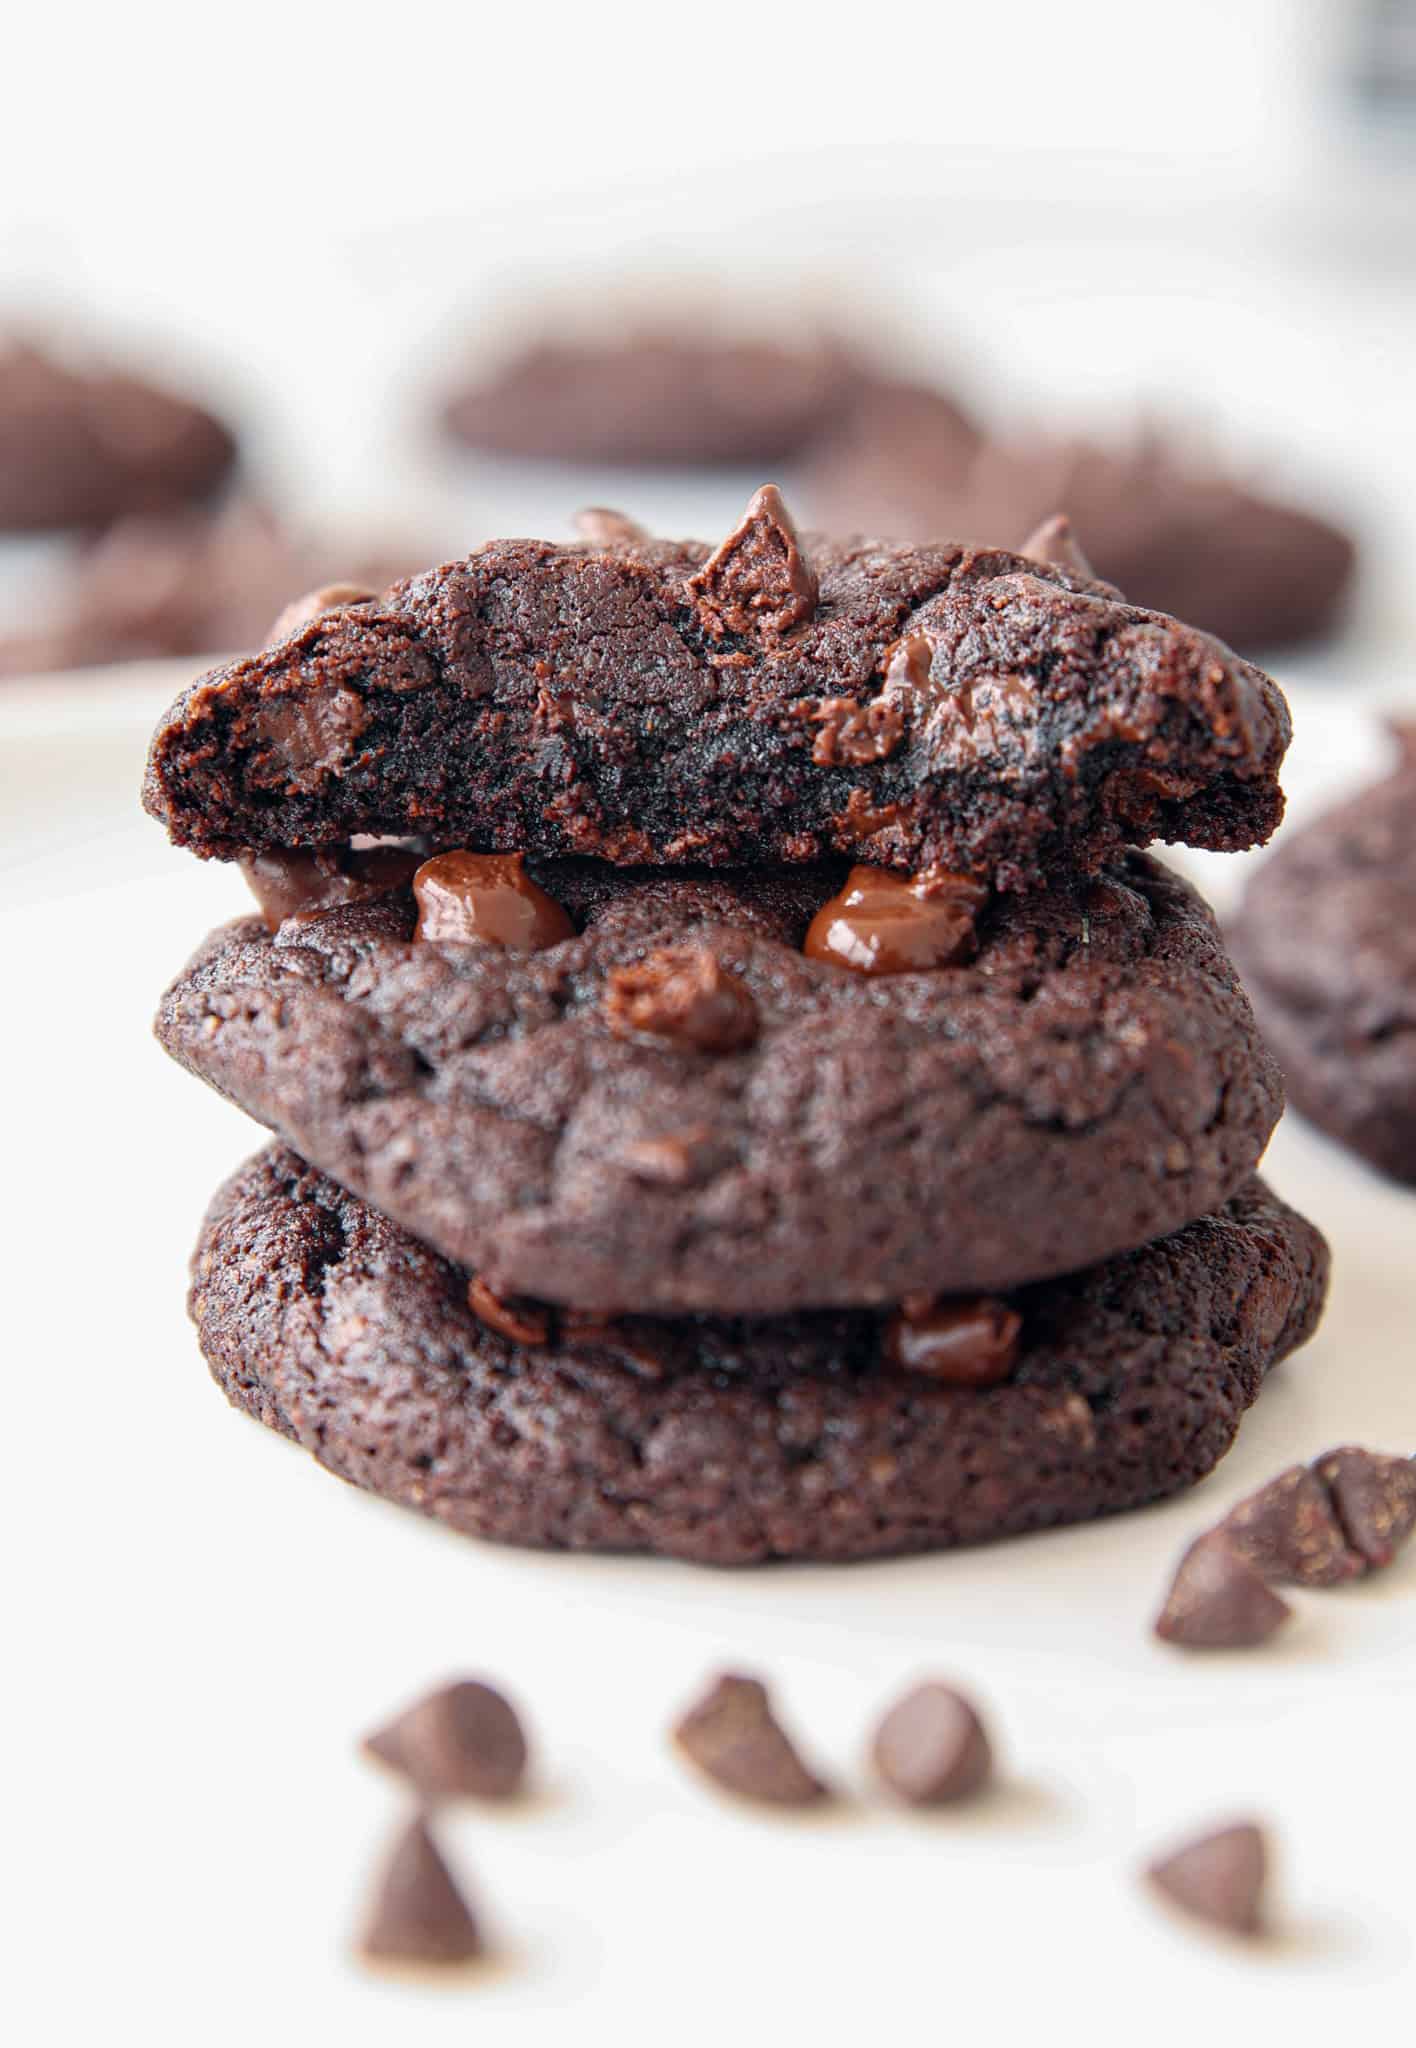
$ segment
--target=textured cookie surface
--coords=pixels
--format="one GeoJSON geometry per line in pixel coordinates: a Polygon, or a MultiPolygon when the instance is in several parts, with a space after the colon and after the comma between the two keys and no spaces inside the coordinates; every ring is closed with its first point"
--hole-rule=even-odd
{"type": "Polygon", "coordinates": [[[568,461],[636,464],[769,463],[794,452],[821,431],[849,399],[861,374],[847,353],[828,340],[792,343],[706,336],[668,330],[633,332],[603,343],[588,339],[547,340],[527,346],[448,401],[443,424],[456,439],[493,453],[568,461]]]}
{"type": "Polygon", "coordinates": [[[150,513],[185,503],[214,489],[233,465],[236,445],[224,425],[190,401],[131,376],[107,370],[83,374],[29,347],[0,347],[0,530],[101,526],[123,513],[150,513]]]}
{"type": "Polygon", "coordinates": [[[1416,729],[1406,729],[1406,759],[1390,777],[1287,837],[1249,883],[1234,930],[1235,951],[1250,987],[1262,1028],[1285,1073],[1290,1099],[1303,1113],[1390,1176],[1416,1184],[1416,729]]]}
{"type": "Polygon", "coordinates": [[[1225,1452],[1268,1367],[1308,1335],[1321,1308],[1328,1255],[1319,1234],[1256,1181],[1213,1215],[1140,1252],[1013,1296],[1024,1331],[1012,1380],[981,1392],[946,1388],[881,1363],[881,1317],[861,1313],[806,1316],[768,1322],[631,1320],[611,1331],[525,1350],[488,1331],[467,1308],[467,1276],[282,1149],[271,1148],[235,1175],[209,1211],[194,1263],[191,1309],[209,1366],[234,1403],[306,1447],[334,1473],[469,1533],[511,1542],[600,1550],[654,1550],[718,1565],[782,1558],[850,1559],[962,1544],[1136,1507],[1199,1479],[1225,1452]]]}
{"type": "Polygon", "coordinates": [[[1291,645],[1333,628],[1352,580],[1356,552],[1349,536],[1320,514],[1255,489],[1204,463],[1187,463],[1176,444],[1155,438],[1114,448],[1087,441],[969,439],[951,402],[932,392],[918,391],[863,404],[817,458],[806,490],[811,511],[836,529],[917,539],[952,532],[983,546],[1016,546],[1041,522],[1059,511],[1068,515],[1097,574],[1119,587],[1132,602],[1187,619],[1230,645],[1253,652],[1291,645]]]}
{"type": "Polygon", "coordinates": [[[492,946],[415,942],[409,892],[287,921],[273,938],[252,919],[217,933],[167,994],[157,1024],[166,1049],[327,1171],[497,1288],[597,1308],[768,1314],[804,1306],[891,1301],[917,1289],[986,1290],[1082,1265],[1160,1235],[1222,1203],[1255,1167],[1281,1105],[1280,1085],[1206,907],[1181,879],[1136,854],[1100,878],[993,902],[980,916],[977,958],[969,965],[871,979],[801,953],[804,929],[841,880],[839,871],[801,868],[741,876],[624,871],[593,862],[537,863],[536,876],[575,920],[576,936],[529,956],[492,946]],[[614,974],[664,950],[686,953],[746,987],[751,1036],[719,1051],[625,1030],[611,991],[614,974]]]}
{"type": "Polygon", "coordinates": [[[598,856],[624,864],[804,862],[844,851],[876,864],[911,869],[938,862],[1014,889],[1159,837],[1226,849],[1265,839],[1282,813],[1277,774],[1290,732],[1286,704],[1274,683],[1210,639],[1054,565],[955,547],[844,546],[797,538],[761,494],[725,550],[633,539],[593,547],[504,540],[395,589],[380,603],[331,611],[276,648],[202,678],[169,711],[153,741],[144,801],[179,843],[225,858],[249,848],[338,844],[356,834],[424,834],[444,846],[598,856]]]}

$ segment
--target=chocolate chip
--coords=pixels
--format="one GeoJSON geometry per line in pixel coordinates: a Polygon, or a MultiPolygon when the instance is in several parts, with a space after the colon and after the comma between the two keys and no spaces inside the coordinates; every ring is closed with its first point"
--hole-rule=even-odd
{"type": "Polygon", "coordinates": [[[1042,522],[1026,539],[1018,551],[1024,557],[1058,567],[1089,580],[1096,580],[1095,572],[1075,536],[1070,519],[1062,514],[1056,514],[1042,522]]]}
{"type": "Polygon", "coordinates": [[[812,749],[812,760],[820,766],[861,765],[886,759],[897,750],[905,731],[905,720],[898,701],[886,695],[862,704],[856,697],[846,696],[816,701],[805,707],[807,716],[819,727],[812,749]]]}
{"type": "Polygon", "coordinates": [[[421,1817],[410,1823],[398,1839],[382,1877],[360,1945],[362,1957],[377,1963],[453,1966],[473,1960],[484,1952],[477,1923],[421,1817]]]}
{"type": "Polygon", "coordinates": [[[1348,1543],[1371,1570],[1389,1567],[1401,1546],[1416,1532],[1416,1462],[1406,1458],[1383,1455],[1358,1447],[1341,1447],[1316,1460],[1313,1470],[1328,1490],[1348,1543]]]}
{"type": "Polygon", "coordinates": [[[613,1317],[588,1312],[566,1311],[561,1316],[561,1334],[564,1345],[571,1349],[589,1349],[604,1352],[643,1379],[657,1381],[665,1376],[665,1363],[660,1353],[639,1328],[613,1317]]]}
{"type": "Polygon", "coordinates": [[[647,530],[637,522],[620,512],[606,507],[584,507],[576,513],[574,523],[579,537],[593,545],[604,546],[641,543],[649,538],[647,530]]]}
{"type": "Polygon", "coordinates": [[[962,1694],[940,1683],[926,1683],[911,1691],[886,1713],[874,1736],[870,1755],[876,1772],[891,1790],[912,1805],[933,1806],[964,1800],[980,1792],[992,1774],[992,1752],[986,1730],[975,1708],[962,1694]]]}
{"type": "Polygon", "coordinates": [[[1308,1468],[1299,1464],[1285,1471],[1231,1510],[1220,1526],[1234,1547],[1266,1580],[1313,1586],[1330,1586],[1358,1577],[1364,1569],[1363,1561],[1347,1544],[1326,1486],[1308,1468]]]}
{"type": "Polygon", "coordinates": [[[1017,1362],[1022,1316],[999,1299],[979,1298],[908,1299],[884,1327],[881,1352],[890,1363],[948,1385],[979,1388],[1000,1383],[1008,1377],[1017,1362]]]}
{"type": "Polygon", "coordinates": [[[536,952],[573,938],[575,929],[566,911],[525,872],[525,854],[480,854],[457,849],[438,855],[419,866],[412,883],[419,913],[415,937],[426,942],[495,945],[514,951],[536,952]]]}
{"type": "Polygon", "coordinates": [[[908,877],[875,867],[853,866],[843,890],[818,911],[805,936],[804,954],[867,975],[926,971],[967,962],[977,951],[976,918],[988,896],[987,886],[971,877],[932,867],[908,877]]]}
{"type": "Polygon", "coordinates": [[[741,978],[722,966],[713,953],[703,948],[664,948],[649,955],[642,963],[610,970],[602,996],[606,1020],[616,1035],[658,1038],[703,1052],[723,1053],[742,1049],[754,1041],[758,1031],[757,1010],[751,993],[741,978]]]}
{"type": "Polygon", "coordinates": [[[797,1806],[814,1803],[827,1796],[827,1787],[807,1769],[773,1715],[765,1687],[755,1679],[727,1674],[716,1680],[702,1699],[682,1717],[672,1733],[681,1753],[723,1789],[749,1800],[778,1805],[797,1806]]]}
{"type": "Polygon", "coordinates": [[[377,594],[372,590],[350,583],[334,583],[306,593],[287,604],[278,615],[265,637],[263,647],[270,648],[291,637],[328,612],[341,607],[374,601],[377,594]]]}
{"type": "Polygon", "coordinates": [[[1186,1914],[1233,1934],[1251,1937],[1263,1932],[1263,1900],[1268,1860],[1266,1838],[1258,1826],[1243,1822],[1202,1837],[1151,1864],[1146,1873],[1151,1884],[1186,1914]]]}
{"type": "Polygon", "coordinates": [[[348,849],[311,851],[279,850],[249,855],[240,861],[242,872],[255,897],[268,930],[275,932],[289,917],[361,901],[408,886],[420,865],[418,857],[398,847],[384,846],[355,851],[348,849]]]}
{"type": "Polygon", "coordinates": [[[802,552],[796,530],[776,485],[766,484],[755,493],[741,522],[686,584],[703,628],[715,638],[731,634],[772,644],[814,616],[819,596],[818,578],[802,552]]]}
{"type": "Polygon", "coordinates": [[[469,1281],[467,1293],[468,1305],[482,1323],[511,1342],[524,1347],[541,1347],[550,1340],[550,1314],[535,1304],[522,1300],[508,1300],[496,1295],[479,1275],[469,1281]]]}
{"type": "Polygon", "coordinates": [[[525,1735],[515,1710],[501,1693],[482,1681],[464,1680],[437,1688],[364,1740],[364,1751],[407,1776],[425,1805],[466,1797],[506,1799],[520,1791],[524,1780],[528,1753],[525,1735]]]}
{"type": "Polygon", "coordinates": [[[1184,1554],[1155,1627],[1157,1636],[1186,1648],[1229,1648],[1254,1646],[1267,1640],[1293,1611],[1234,1547],[1222,1527],[1198,1538],[1184,1554]]]}
{"type": "Polygon", "coordinates": [[[281,777],[295,790],[310,794],[349,760],[370,721],[370,712],[358,692],[342,686],[332,685],[264,700],[255,716],[260,737],[279,763],[281,777]]]}

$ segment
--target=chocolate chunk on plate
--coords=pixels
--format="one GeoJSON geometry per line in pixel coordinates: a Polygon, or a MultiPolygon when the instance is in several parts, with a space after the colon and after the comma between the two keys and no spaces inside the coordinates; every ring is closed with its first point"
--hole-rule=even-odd
{"type": "Polygon", "coordinates": [[[940,1682],[919,1685],[890,1708],[875,1731],[870,1756],[877,1775],[888,1788],[907,1803],[919,1806],[939,1806],[967,1800],[982,1791],[992,1777],[993,1751],[984,1723],[969,1698],[940,1682]]]}
{"type": "Polygon", "coordinates": [[[1298,1464],[1285,1471],[1229,1512],[1221,1526],[1229,1541],[1266,1581],[1328,1587],[1359,1577],[1366,1567],[1360,1554],[1350,1548],[1327,1487],[1315,1472],[1298,1464]]]}
{"type": "Polygon", "coordinates": [[[526,1737],[515,1709],[499,1691],[482,1681],[462,1680],[433,1690],[364,1740],[365,1751],[405,1775],[426,1805],[468,1796],[504,1800],[522,1790],[528,1757],[526,1737]]]}
{"type": "Polygon", "coordinates": [[[399,1835],[379,1882],[358,1950],[366,1961],[381,1965],[452,1967],[474,1961],[485,1952],[478,1923],[421,1815],[408,1824],[399,1835]]]}
{"type": "Polygon", "coordinates": [[[804,1807],[826,1799],[829,1788],[808,1768],[774,1715],[765,1685],[750,1676],[724,1675],[715,1680],[706,1693],[676,1724],[672,1734],[679,1752],[721,1789],[747,1801],[774,1806],[804,1807]]]}
{"type": "Polygon", "coordinates": [[[1230,1934],[1253,1938],[1264,1931],[1264,1897],[1269,1861],[1267,1841],[1261,1827],[1244,1821],[1207,1834],[1154,1861],[1145,1873],[1153,1887],[1183,1913],[1230,1934]]]}
{"type": "Polygon", "coordinates": [[[1409,1458],[1389,1456],[1358,1447],[1341,1447],[1315,1460],[1314,1472],[1326,1487],[1349,1544],[1370,1571],[1388,1567],[1416,1529],[1416,1462],[1409,1458]]]}
{"type": "Polygon", "coordinates": [[[177,841],[208,857],[342,843],[359,834],[424,836],[469,851],[594,855],[621,864],[808,862],[839,853],[913,873],[932,866],[1014,890],[1065,868],[1093,869],[1125,847],[1160,838],[1231,849],[1265,840],[1283,812],[1277,777],[1290,730],[1277,685],[1215,641],[1165,615],[1137,608],[1068,565],[956,544],[894,545],[799,536],[777,491],[764,486],[725,543],[499,541],[396,587],[378,602],[343,605],[306,621],[287,641],[201,678],[171,709],[154,738],[144,801],[177,841]]]}
{"type": "Polygon", "coordinates": [[[1266,1642],[1293,1612],[1220,1528],[1197,1538],[1183,1556],[1154,1629],[1166,1641],[1191,1649],[1224,1649],[1250,1647],[1266,1642]]]}

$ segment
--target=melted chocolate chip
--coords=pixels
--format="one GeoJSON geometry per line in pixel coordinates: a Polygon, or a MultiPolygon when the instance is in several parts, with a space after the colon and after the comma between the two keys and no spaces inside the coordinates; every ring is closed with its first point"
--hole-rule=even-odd
{"type": "Polygon", "coordinates": [[[308,792],[322,785],[324,779],[347,762],[368,724],[370,713],[358,692],[338,685],[268,699],[260,708],[256,721],[262,739],[280,763],[283,774],[293,787],[308,792]]]}
{"type": "Polygon", "coordinates": [[[575,516],[574,525],[580,538],[596,546],[606,546],[641,543],[650,537],[642,525],[617,510],[605,507],[594,506],[582,508],[575,516]]]}
{"type": "Polygon", "coordinates": [[[709,1053],[738,1051],[754,1042],[758,1029],[757,1010],[751,993],[741,978],[726,968],[706,948],[664,948],[653,953],[639,964],[612,970],[606,980],[603,999],[605,1019],[617,1035],[655,1038],[709,1053]]]}
{"type": "Polygon", "coordinates": [[[453,1966],[471,1961],[484,1951],[477,1924],[423,1819],[418,1817],[400,1835],[385,1869],[360,1946],[362,1956],[377,1963],[453,1966]]]}
{"type": "Polygon", "coordinates": [[[404,1774],[426,1805],[467,1797],[506,1799],[521,1791],[529,1753],[526,1738],[515,1709],[499,1691],[482,1681],[464,1680],[434,1690],[363,1741],[365,1752],[404,1774]]]}
{"type": "Polygon", "coordinates": [[[1202,1837],[1152,1864],[1145,1875],[1168,1900],[1187,1914],[1230,1933],[1251,1937],[1263,1931],[1262,1907],[1268,1860],[1266,1840],[1261,1830],[1251,1823],[1241,1823],[1202,1837]]]}
{"type": "Polygon", "coordinates": [[[932,692],[931,671],[936,645],[924,632],[914,632],[892,642],[886,649],[881,663],[886,688],[918,694],[932,692]]]}
{"type": "Polygon", "coordinates": [[[818,578],[801,550],[797,532],[777,487],[768,483],[755,493],[741,522],[686,584],[703,628],[714,638],[730,635],[774,643],[814,616],[819,596],[818,578]]]}
{"type": "Polygon", "coordinates": [[[1040,524],[1023,543],[1018,552],[1026,558],[1061,568],[1080,577],[1095,581],[1095,572],[1076,538],[1070,519],[1062,514],[1055,514],[1040,524]]]}
{"type": "Polygon", "coordinates": [[[468,1282],[467,1301],[472,1311],[484,1325],[514,1344],[532,1348],[545,1345],[550,1339],[550,1313],[535,1304],[520,1300],[510,1301],[498,1297],[478,1275],[468,1282]]]}
{"type": "Polygon", "coordinates": [[[329,611],[346,606],[371,602],[377,597],[375,592],[362,586],[346,583],[334,583],[306,593],[287,604],[278,615],[265,637],[264,647],[273,647],[292,636],[329,611]]]}
{"type": "Polygon", "coordinates": [[[275,851],[248,856],[239,863],[268,929],[273,932],[292,916],[361,901],[408,886],[419,867],[418,856],[393,846],[331,852],[275,851]]]}
{"type": "Polygon", "coordinates": [[[973,957],[977,947],[976,918],[987,898],[987,886],[971,877],[932,868],[910,877],[862,864],[851,869],[844,889],[817,913],[808,930],[803,949],[807,957],[830,962],[861,974],[877,975],[924,971],[964,963],[973,957]]]}
{"type": "Polygon", "coordinates": [[[765,1687],[755,1679],[727,1674],[716,1681],[702,1699],[679,1722],[672,1733],[679,1750],[721,1788],[746,1799],[777,1805],[799,1806],[814,1803],[826,1796],[827,1787],[808,1770],[773,1714],[765,1687]]]}
{"type": "Polygon", "coordinates": [[[524,854],[479,854],[457,849],[424,862],[412,879],[419,912],[415,938],[428,942],[497,945],[513,951],[536,952],[574,937],[574,927],[565,910],[526,874],[524,854]]]}
{"type": "Polygon", "coordinates": [[[938,1682],[918,1686],[888,1711],[875,1733],[870,1754],[880,1779],[903,1800],[918,1806],[942,1805],[970,1798],[984,1788],[992,1773],[992,1752],[986,1730],[975,1708],[962,1694],[938,1682]]]}
{"type": "Polygon", "coordinates": [[[882,1338],[883,1356],[899,1367],[949,1385],[980,1388],[998,1384],[1008,1377],[1017,1362],[1022,1317],[1000,1300],[990,1298],[945,1300],[907,1300],[885,1326],[882,1338]]]}
{"type": "Polygon", "coordinates": [[[1290,1617],[1292,1610],[1219,1529],[1198,1538],[1182,1557],[1154,1632],[1163,1639],[1186,1648],[1219,1649],[1255,1646],[1264,1642],[1290,1617]]]}
{"type": "Polygon", "coordinates": [[[888,758],[897,750],[905,731],[905,721],[898,702],[886,695],[863,704],[853,696],[822,700],[809,708],[808,715],[819,728],[813,745],[812,758],[819,766],[862,765],[888,758]]]}

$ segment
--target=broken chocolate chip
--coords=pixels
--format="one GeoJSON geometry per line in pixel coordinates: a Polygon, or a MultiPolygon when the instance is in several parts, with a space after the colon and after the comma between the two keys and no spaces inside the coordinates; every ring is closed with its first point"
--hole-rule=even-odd
{"type": "Polygon", "coordinates": [[[1062,514],[1056,514],[1042,522],[1026,539],[1018,551],[1023,557],[1057,567],[1089,580],[1096,580],[1095,572],[1076,538],[1070,519],[1062,514]]]}
{"type": "Polygon", "coordinates": [[[609,971],[602,1001],[607,1024],[619,1036],[648,1036],[713,1054],[740,1050],[754,1042],[758,1028],[756,1004],[740,976],[723,967],[713,953],[703,948],[664,948],[649,955],[643,962],[609,971]]]}
{"type": "Polygon", "coordinates": [[[396,846],[377,846],[360,850],[272,851],[245,856],[239,864],[269,930],[275,932],[288,918],[369,899],[408,886],[417,871],[420,857],[396,846]]]}
{"type": "Polygon", "coordinates": [[[293,600],[282,609],[267,633],[263,646],[270,648],[291,637],[323,615],[337,608],[371,602],[376,599],[376,592],[361,586],[349,583],[336,583],[308,592],[293,600]]]}
{"type": "Polygon", "coordinates": [[[521,1299],[508,1300],[496,1295],[480,1276],[474,1276],[468,1283],[467,1298],[469,1307],[483,1324],[512,1343],[531,1348],[546,1345],[550,1335],[550,1314],[538,1305],[521,1299]]]}
{"type": "Polygon", "coordinates": [[[513,951],[536,952],[573,938],[576,931],[566,911],[525,872],[525,854],[480,854],[457,849],[439,855],[421,865],[412,880],[419,913],[415,937],[424,942],[495,945],[513,951]]]}
{"type": "Polygon", "coordinates": [[[851,695],[816,701],[805,707],[806,714],[818,727],[812,750],[812,760],[820,766],[861,765],[887,759],[897,750],[905,732],[905,721],[897,699],[884,695],[863,704],[851,695]]]}
{"type": "Polygon", "coordinates": [[[528,1749],[521,1723],[509,1701],[493,1687],[481,1681],[463,1680],[435,1689],[364,1740],[364,1751],[405,1775],[426,1805],[466,1797],[506,1799],[520,1791],[525,1777],[528,1749]]]}
{"type": "Polygon", "coordinates": [[[647,530],[637,522],[617,510],[606,507],[593,506],[583,508],[576,513],[574,523],[577,533],[582,540],[597,546],[607,546],[641,543],[649,538],[647,530]]]}
{"type": "Polygon", "coordinates": [[[913,1805],[932,1806],[962,1801],[981,1792],[992,1774],[992,1750],[985,1727],[969,1699],[941,1683],[926,1683],[911,1691],[886,1713],[874,1736],[870,1755],[877,1774],[894,1793],[913,1805]]]}
{"type": "Polygon", "coordinates": [[[843,890],[816,913],[802,946],[806,955],[868,976],[925,971],[968,962],[977,950],[976,919],[988,896],[987,886],[976,879],[932,867],[910,877],[872,866],[853,866],[843,890]]]}
{"type": "Polygon", "coordinates": [[[1263,1900],[1268,1860],[1266,1840],[1260,1828],[1251,1823],[1240,1823],[1204,1836],[1151,1864],[1145,1874],[1153,1886],[1185,1913],[1232,1934],[1251,1937],[1263,1932],[1263,1900]]]}
{"type": "Polygon", "coordinates": [[[1327,1489],[1349,1545],[1371,1570],[1389,1567],[1401,1546],[1416,1532],[1416,1461],[1351,1446],[1336,1449],[1315,1460],[1313,1470],[1327,1489]]]}
{"type": "Polygon", "coordinates": [[[749,1800],[778,1805],[799,1806],[814,1803],[827,1796],[827,1787],[808,1770],[773,1715],[765,1687],[755,1679],[727,1674],[716,1680],[702,1699],[682,1717],[672,1733],[681,1752],[721,1788],[749,1800]]]}
{"type": "Polygon", "coordinates": [[[992,1298],[946,1298],[907,1299],[884,1327],[881,1352],[890,1363],[944,1384],[978,1389],[999,1383],[1008,1378],[1017,1361],[1022,1318],[1003,1301],[992,1298]]]}
{"type": "Polygon", "coordinates": [[[773,643],[813,617],[820,596],[817,576],[803,553],[794,525],[776,485],[766,484],[755,493],[741,522],[686,584],[703,628],[713,637],[731,635],[773,643]]]}
{"type": "Polygon", "coordinates": [[[1220,1526],[1236,1550],[1268,1581],[1327,1587],[1357,1577],[1364,1570],[1363,1560],[1348,1546],[1327,1489],[1308,1467],[1299,1465],[1289,1468],[1230,1511],[1220,1526]]]}
{"type": "Polygon", "coordinates": [[[1253,1646],[1268,1640],[1293,1611],[1234,1546],[1222,1527],[1199,1537],[1182,1558],[1154,1630],[1159,1637],[1182,1647],[1222,1649],[1253,1646]]]}
{"type": "Polygon", "coordinates": [[[452,1966],[472,1961],[483,1953],[483,1944],[475,1919],[421,1816],[411,1822],[397,1840],[382,1877],[360,1945],[362,1957],[376,1963],[452,1966]]]}
{"type": "Polygon", "coordinates": [[[266,699],[255,716],[260,738],[278,762],[280,779],[304,794],[314,791],[349,760],[370,721],[370,712],[357,690],[332,685],[266,699]]]}

